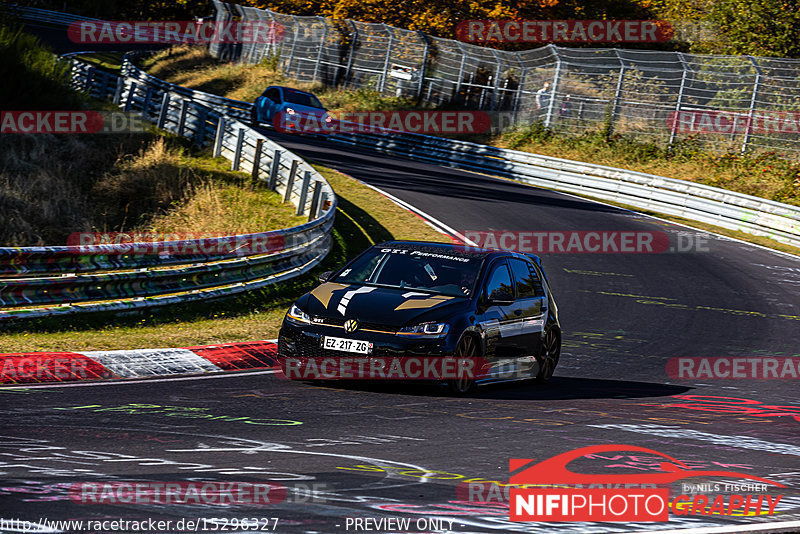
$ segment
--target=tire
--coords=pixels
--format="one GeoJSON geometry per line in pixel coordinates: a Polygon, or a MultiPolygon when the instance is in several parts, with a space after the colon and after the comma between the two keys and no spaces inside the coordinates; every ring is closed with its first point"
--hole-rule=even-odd
{"type": "MultiPolygon", "coordinates": [[[[476,337],[465,333],[460,339],[456,348],[455,353],[455,358],[477,358],[479,354],[478,342],[476,337]]],[[[459,378],[447,381],[448,387],[451,393],[455,395],[465,395],[473,391],[476,387],[476,383],[474,377],[464,376],[459,377],[459,378]]]]}
{"type": "Polygon", "coordinates": [[[546,331],[539,359],[539,371],[535,378],[536,382],[541,383],[548,382],[552,377],[559,361],[561,349],[561,338],[559,330],[555,326],[546,331]]]}
{"type": "Polygon", "coordinates": [[[255,104],[254,104],[250,111],[250,125],[253,126],[257,126],[259,125],[256,108],[255,104]]]}

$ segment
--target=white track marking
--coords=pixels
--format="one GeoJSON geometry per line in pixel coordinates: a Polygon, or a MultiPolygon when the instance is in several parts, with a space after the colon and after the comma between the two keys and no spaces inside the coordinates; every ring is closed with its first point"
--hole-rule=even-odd
{"type": "Polygon", "coordinates": [[[195,376],[181,376],[161,378],[152,378],[144,377],[136,379],[108,379],[96,382],[82,381],[63,383],[52,383],[28,385],[24,385],[17,384],[4,386],[0,386],[0,389],[39,389],[56,388],[102,386],[122,385],[131,384],[147,384],[157,382],[184,381],[189,380],[199,380],[219,378],[230,378],[242,376],[248,376],[277,373],[280,371],[270,369],[266,370],[252,371],[245,370],[239,371],[225,371],[218,369],[219,373],[195,376]]]}

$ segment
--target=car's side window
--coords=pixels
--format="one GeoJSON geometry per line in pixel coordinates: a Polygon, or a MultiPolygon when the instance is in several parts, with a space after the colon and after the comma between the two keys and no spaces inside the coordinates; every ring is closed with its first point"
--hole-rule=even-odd
{"type": "Polygon", "coordinates": [[[533,267],[525,261],[520,259],[513,258],[509,260],[514,276],[517,293],[515,298],[531,298],[543,294],[541,283],[538,279],[533,267]]]}
{"type": "Polygon", "coordinates": [[[486,287],[486,294],[487,298],[492,298],[499,293],[503,292],[513,297],[514,293],[513,287],[509,270],[505,260],[500,260],[492,264],[487,280],[486,287]]]}
{"type": "Polygon", "coordinates": [[[276,103],[280,103],[280,93],[278,89],[276,88],[271,88],[266,91],[264,96],[265,96],[271,100],[276,103]]]}

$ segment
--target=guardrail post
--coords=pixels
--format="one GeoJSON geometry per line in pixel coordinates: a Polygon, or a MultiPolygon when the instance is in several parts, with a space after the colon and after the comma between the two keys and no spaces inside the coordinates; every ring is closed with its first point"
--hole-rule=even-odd
{"type": "Polygon", "coordinates": [[[126,100],[125,99],[124,112],[128,112],[134,99],[137,86],[136,82],[132,82],[126,100]]]}
{"type": "Polygon", "coordinates": [[[202,147],[204,143],[207,124],[206,124],[208,113],[208,109],[204,107],[200,107],[199,110],[198,124],[197,128],[195,132],[194,141],[196,146],[202,147]]]}
{"type": "Polygon", "coordinates": [[[234,159],[232,163],[232,171],[239,171],[241,159],[244,140],[245,128],[239,128],[237,135],[237,139],[234,152],[234,159]]]}
{"type": "Polygon", "coordinates": [[[160,129],[164,129],[170,101],[170,94],[165,91],[162,96],[161,109],[160,107],[159,116],[157,122],[157,127],[160,129]]]}
{"type": "Polygon", "coordinates": [[[268,183],[268,187],[271,191],[276,189],[278,173],[279,172],[281,157],[281,150],[276,150],[273,155],[272,164],[268,183]]]}
{"type": "Polygon", "coordinates": [[[762,72],[752,56],[747,56],[755,69],[756,73],[749,109],[747,123],[747,127],[744,135],[741,149],[741,153],[745,153],[747,149],[752,131],[755,108],[757,101],[762,72]]]}
{"type": "Polygon", "coordinates": [[[307,197],[308,189],[310,185],[311,177],[311,171],[305,171],[303,179],[298,203],[297,208],[296,215],[300,216],[304,215],[305,211],[305,206],[307,197]]]}
{"type": "Polygon", "coordinates": [[[142,117],[147,118],[148,117],[150,105],[152,97],[152,88],[148,86],[146,90],[145,96],[145,100],[143,106],[142,117]]]}
{"type": "Polygon", "coordinates": [[[298,167],[299,161],[293,158],[291,165],[290,173],[289,174],[284,195],[283,202],[289,202],[290,200],[298,167]]]}
{"type": "Polygon", "coordinates": [[[221,154],[223,143],[223,139],[225,128],[225,116],[220,116],[218,120],[217,125],[215,136],[213,152],[213,157],[219,157],[221,154]]]}
{"type": "Polygon", "coordinates": [[[182,97],[180,105],[180,111],[178,124],[177,135],[182,138],[185,128],[185,124],[188,108],[188,100],[182,97]]]}
{"type": "Polygon", "coordinates": [[[259,179],[259,173],[260,161],[262,153],[264,139],[257,139],[256,144],[253,162],[251,174],[252,179],[255,181],[259,179]]]}
{"type": "Polygon", "coordinates": [[[321,193],[322,193],[322,186],[321,182],[317,181],[314,185],[311,204],[308,216],[308,221],[312,220],[316,217],[318,209],[319,209],[321,193]]]}
{"type": "Polygon", "coordinates": [[[117,83],[115,92],[113,100],[113,103],[118,106],[121,102],[122,93],[124,89],[124,77],[120,75],[117,79],[117,83]]]}

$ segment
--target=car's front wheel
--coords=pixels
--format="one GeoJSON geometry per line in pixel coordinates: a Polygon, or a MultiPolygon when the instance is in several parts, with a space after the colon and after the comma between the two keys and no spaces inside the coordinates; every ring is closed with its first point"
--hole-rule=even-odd
{"type": "MultiPolygon", "coordinates": [[[[451,392],[457,395],[464,395],[472,391],[476,386],[474,372],[466,371],[462,365],[457,366],[461,370],[461,374],[456,379],[448,380],[448,386],[451,392]]],[[[458,360],[465,359],[472,359],[477,361],[479,354],[479,350],[477,338],[472,335],[463,335],[458,344],[455,351],[455,356],[458,360]]],[[[470,369],[474,369],[473,365],[470,369]]]]}
{"type": "Polygon", "coordinates": [[[539,359],[539,370],[535,380],[541,383],[549,381],[552,377],[559,361],[561,348],[561,338],[559,330],[555,327],[551,327],[546,331],[539,359]]]}
{"type": "Polygon", "coordinates": [[[253,126],[258,126],[259,122],[258,120],[258,116],[256,106],[254,104],[250,111],[250,125],[253,126]]]}

